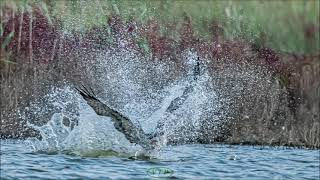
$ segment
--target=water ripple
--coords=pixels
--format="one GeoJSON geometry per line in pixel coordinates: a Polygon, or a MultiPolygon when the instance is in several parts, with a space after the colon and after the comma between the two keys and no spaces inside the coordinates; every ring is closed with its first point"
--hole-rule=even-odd
{"type": "Polygon", "coordinates": [[[163,167],[171,169],[174,173],[170,179],[275,179],[319,179],[319,150],[315,150],[276,148],[244,146],[206,145],[188,145],[173,147],[168,147],[161,151],[155,159],[133,159],[129,157],[122,156],[116,153],[107,154],[107,152],[101,151],[97,151],[95,156],[71,155],[67,153],[37,152],[28,151],[24,143],[9,142],[1,141],[1,179],[106,179],[148,179],[152,178],[147,174],[148,169],[163,167]]]}

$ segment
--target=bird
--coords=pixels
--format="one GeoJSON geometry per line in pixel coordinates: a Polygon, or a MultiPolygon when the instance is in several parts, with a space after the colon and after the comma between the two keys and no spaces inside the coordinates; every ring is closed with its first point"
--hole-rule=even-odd
{"type": "Polygon", "coordinates": [[[101,116],[110,117],[116,130],[124,134],[125,138],[131,143],[134,143],[139,145],[144,148],[144,149],[149,150],[155,149],[156,144],[152,140],[152,138],[147,135],[139,124],[135,124],[127,117],[121,113],[102,102],[100,101],[94,93],[92,89],[89,90],[89,89],[84,86],[81,87],[83,88],[76,88],[79,93],[87,103],[88,105],[92,107],[96,114],[101,116]]]}
{"type": "MultiPolygon", "coordinates": [[[[92,89],[89,89],[82,85],[82,88],[76,88],[79,93],[87,103],[88,105],[92,107],[96,114],[101,116],[110,117],[116,130],[124,134],[125,138],[131,143],[134,143],[139,145],[146,150],[154,150],[157,146],[158,142],[160,138],[164,134],[157,131],[152,134],[146,134],[142,128],[139,124],[135,124],[127,117],[121,113],[99,100],[92,89]]],[[[195,61],[195,66],[193,69],[193,77],[190,84],[186,87],[182,95],[182,96],[176,98],[171,102],[166,111],[168,113],[173,113],[177,109],[182,106],[182,105],[193,91],[194,89],[194,82],[197,81],[200,75],[200,63],[199,58],[195,61]]],[[[158,130],[162,128],[163,124],[159,123],[156,128],[158,130]]]]}

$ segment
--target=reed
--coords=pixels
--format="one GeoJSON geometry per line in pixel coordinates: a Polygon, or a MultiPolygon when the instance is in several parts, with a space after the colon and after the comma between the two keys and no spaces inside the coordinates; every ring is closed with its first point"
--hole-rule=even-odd
{"type": "Polygon", "coordinates": [[[9,6],[17,10],[26,10],[35,5],[39,6],[50,21],[52,17],[61,20],[61,27],[66,31],[81,30],[92,27],[105,25],[106,16],[114,15],[118,15],[122,17],[124,21],[128,22],[133,19],[138,22],[145,23],[151,20],[157,21],[161,24],[160,29],[161,33],[176,39],[180,38],[175,29],[179,27],[184,23],[184,17],[187,16],[192,19],[191,23],[196,33],[203,37],[210,37],[211,33],[209,29],[213,22],[218,26],[222,26],[224,35],[228,38],[239,38],[278,50],[287,52],[304,53],[317,52],[320,46],[319,41],[319,1],[315,0],[295,1],[272,1],[268,2],[258,1],[199,1],[195,2],[177,1],[112,1],[108,0],[104,1],[99,0],[89,1],[41,1],[5,0],[1,6],[9,6]],[[169,24],[174,27],[169,28],[164,24],[169,24]]]}

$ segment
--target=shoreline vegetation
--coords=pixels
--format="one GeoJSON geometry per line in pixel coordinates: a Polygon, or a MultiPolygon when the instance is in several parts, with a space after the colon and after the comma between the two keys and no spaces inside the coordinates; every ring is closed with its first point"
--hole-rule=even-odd
{"type": "MultiPolygon", "coordinates": [[[[90,68],[94,61],[98,51],[123,48],[132,51],[151,62],[162,62],[172,66],[171,79],[183,74],[182,59],[183,52],[189,49],[195,51],[206,66],[214,80],[213,84],[220,88],[217,92],[219,97],[232,99],[232,103],[224,106],[231,109],[228,115],[231,120],[217,128],[213,127],[209,116],[202,128],[203,137],[199,138],[199,143],[215,143],[277,145],[314,148],[320,148],[320,78],[319,1],[249,1],[245,2],[225,1],[201,1],[197,2],[169,1],[120,1],[29,1],[18,0],[14,1],[1,1],[0,10],[1,27],[0,32],[1,53],[0,58],[1,138],[25,138],[31,136],[39,136],[38,132],[26,126],[26,119],[19,116],[19,110],[29,106],[32,101],[44,95],[52,85],[62,85],[66,81],[74,83],[82,81],[99,89],[99,84],[94,79],[90,68]]],[[[42,125],[45,118],[33,117],[34,122],[42,125]]],[[[51,117],[48,110],[41,117],[51,117]]]]}

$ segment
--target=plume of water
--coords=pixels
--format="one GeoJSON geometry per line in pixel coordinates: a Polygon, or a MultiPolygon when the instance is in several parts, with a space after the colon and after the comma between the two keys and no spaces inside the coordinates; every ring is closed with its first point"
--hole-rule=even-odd
{"type": "MultiPolygon", "coordinates": [[[[101,52],[96,61],[91,68],[95,68],[93,74],[94,80],[103,90],[98,95],[100,100],[122,113],[135,123],[140,124],[146,133],[153,133],[157,131],[162,131],[161,141],[159,141],[159,146],[165,145],[169,142],[173,141],[181,143],[196,142],[201,133],[201,127],[204,122],[203,118],[214,111],[219,111],[219,105],[216,101],[216,96],[210,82],[211,80],[207,72],[203,71],[198,81],[191,79],[194,65],[198,57],[195,52],[189,51],[185,52],[183,58],[184,65],[186,70],[184,74],[175,76],[175,79],[171,80],[174,67],[164,62],[159,61],[150,63],[150,59],[136,55],[135,53],[127,50],[121,50],[117,49],[116,51],[101,52]],[[192,87],[192,92],[185,98],[183,103],[178,108],[173,111],[167,111],[173,100],[183,95],[186,89],[192,87]],[[159,128],[156,127],[159,123],[163,125],[159,128]]],[[[82,154],[111,150],[116,152],[133,153],[141,150],[140,146],[129,143],[121,133],[116,130],[108,117],[99,117],[69,85],[62,88],[53,88],[48,94],[45,101],[55,107],[55,110],[49,121],[44,125],[28,124],[41,133],[42,140],[30,139],[29,142],[35,150],[76,152],[82,154]],[[67,116],[77,120],[77,125],[73,127],[68,123],[64,122],[67,116]],[[70,105],[73,109],[72,113],[69,113],[70,105]]],[[[41,104],[35,104],[34,114],[41,114],[47,108],[39,108],[41,104]]]]}
{"type": "Polygon", "coordinates": [[[69,86],[61,88],[53,88],[48,97],[47,102],[49,102],[53,99],[58,102],[64,101],[63,97],[68,96],[75,98],[69,101],[76,110],[77,108],[77,113],[73,114],[74,118],[77,120],[77,125],[73,127],[70,126],[70,123],[66,123],[65,120],[68,115],[64,112],[66,107],[61,105],[61,103],[53,103],[57,106],[61,107],[60,112],[55,112],[50,119],[45,125],[40,126],[30,123],[28,125],[39,131],[41,135],[42,139],[40,140],[33,138],[28,139],[27,143],[32,147],[34,151],[57,152],[66,152],[84,155],[88,154],[93,156],[95,152],[104,151],[113,151],[121,153],[127,153],[132,154],[139,150],[140,147],[130,144],[123,135],[114,129],[113,125],[109,119],[97,116],[93,110],[86,103],[75,91],[70,90],[69,86]]]}

